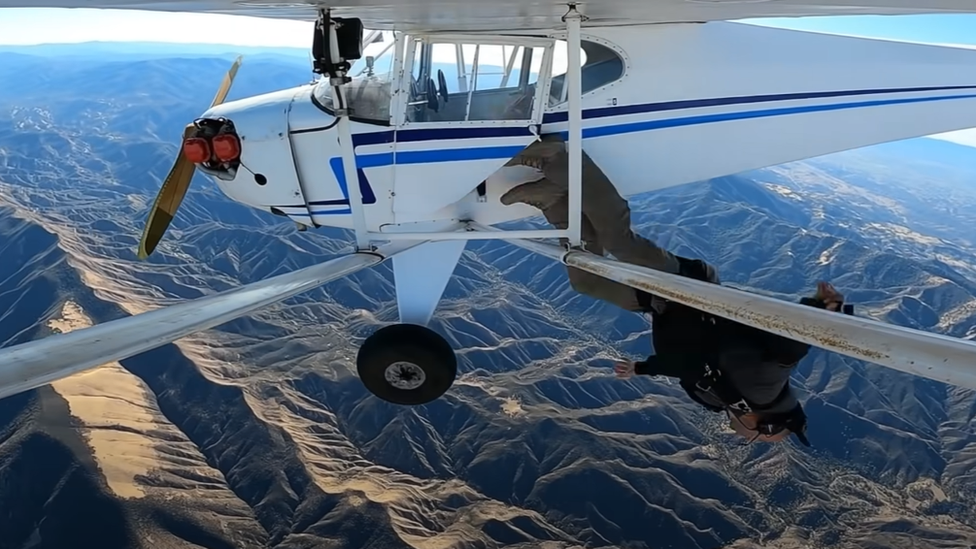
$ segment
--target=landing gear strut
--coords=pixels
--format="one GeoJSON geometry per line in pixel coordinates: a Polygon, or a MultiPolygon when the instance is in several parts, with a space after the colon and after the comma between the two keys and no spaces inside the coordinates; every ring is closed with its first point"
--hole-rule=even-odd
{"type": "Polygon", "coordinates": [[[382,328],[366,339],[357,356],[357,370],[360,378],[368,390],[380,399],[396,404],[407,405],[426,404],[442,396],[453,384],[457,373],[457,363],[455,353],[445,339],[429,328],[413,324],[396,324],[382,328]]]}

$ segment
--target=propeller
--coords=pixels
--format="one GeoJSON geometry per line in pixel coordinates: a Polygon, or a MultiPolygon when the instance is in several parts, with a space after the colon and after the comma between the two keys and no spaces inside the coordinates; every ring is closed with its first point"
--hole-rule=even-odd
{"type": "MultiPolygon", "coordinates": [[[[196,169],[195,165],[186,156],[181,145],[176,159],[155,200],[146,223],[138,249],[138,257],[144,260],[155,250],[176,214],[177,210],[184,198],[196,169]]],[[[211,104],[211,108],[224,103],[243,58],[239,56],[226,74],[211,104]]],[[[192,122],[186,126],[183,133],[183,140],[187,139],[195,130],[195,126],[192,122]]]]}

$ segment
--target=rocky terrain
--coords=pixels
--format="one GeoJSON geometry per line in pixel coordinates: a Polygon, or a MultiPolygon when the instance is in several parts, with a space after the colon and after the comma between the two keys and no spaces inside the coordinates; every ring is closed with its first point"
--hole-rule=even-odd
{"type": "MultiPolygon", "coordinates": [[[[615,547],[619,548],[976,547],[976,398],[969,392],[815,349],[794,374],[810,419],[811,449],[795,444],[746,446],[714,415],[703,412],[665,379],[614,379],[609,360],[650,353],[647,322],[572,292],[562,267],[503,243],[470,243],[431,325],[458,350],[462,378],[444,398],[420,408],[401,408],[374,399],[359,383],[353,363],[357,346],[374,328],[397,319],[392,271],[384,264],[212,330],[0,402],[0,548],[138,547],[418,549],[615,547]]],[[[0,316],[0,345],[7,346],[223,290],[334,257],[346,250],[349,234],[336,230],[299,231],[279,218],[231,202],[199,176],[160,250],[144,263],[134,253],[149,206],[170,166],[181,127],[205,108],[228,65],[227,57],[113,57],[101,51],[68,59],[49,54],[0,53],[0,316]]],[[[680,254],[704,256],[719,266],[724,281],[770,295],[796,300],[820,279],[832,280],[866,316],[964,338],[976,334],[976,150],[935,140],[916,139],[679,187],[633,198],[635,224],[680,254]]],[[[268,55],[243,65],[231,98],[302,84],[312,75],[301,59],[268,55]]]]}

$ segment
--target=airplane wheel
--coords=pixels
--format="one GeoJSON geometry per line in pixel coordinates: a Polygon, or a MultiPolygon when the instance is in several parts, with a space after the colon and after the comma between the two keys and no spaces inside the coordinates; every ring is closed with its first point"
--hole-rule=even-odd
{"type": "Polygon", "coordinates": [[[382,328],[366,339],[359,351],[357,358],[357,371],[366,388],[377,397],[392,403],[404,405],[418,405],[428,403],[442,396],[452,385],[457,373],[457,363],[454,351],[443,337],[427,327],[411,324],[396,324],[382,328]]]}

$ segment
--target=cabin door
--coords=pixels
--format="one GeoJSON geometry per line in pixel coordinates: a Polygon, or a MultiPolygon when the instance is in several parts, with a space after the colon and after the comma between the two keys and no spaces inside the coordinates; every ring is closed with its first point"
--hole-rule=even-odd
{"type": "Polygon", "coordinates": [[[481,183],[537,138],[549,91],[553,41],[549,39],[468,35],[432,35],[408,37],[399,96],[396,101],[395,174],[393,212],[398,220],[420,219],[460,200],[478,189],[481,183]]]}

